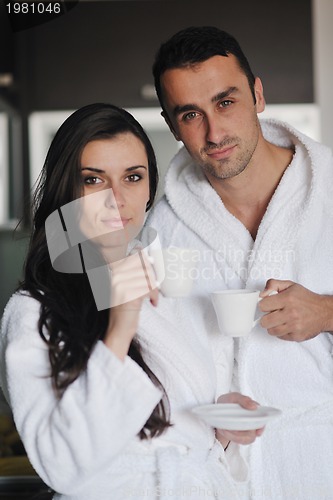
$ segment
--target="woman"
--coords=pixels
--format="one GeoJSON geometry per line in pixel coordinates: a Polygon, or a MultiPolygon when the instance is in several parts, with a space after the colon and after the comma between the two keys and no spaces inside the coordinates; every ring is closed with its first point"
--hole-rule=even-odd
{"type": "MultiPolygon", "coordinates": [[[[172,380],[172,373],[164,373],[163,352],[158,353],[159,380],[148,365],[149,352],[144,357],[136,334],[143,297],[149,296],[152,308],[157,305],[157,293],[152,270],[140,249],[129,252],[130,243],[138,234],[143,224],[146,210],[152,206],[157,186],[157,172],[154,151],[143,129],[129,113],[112,105],[92,104],[73,113],[59,129],[49,149],[34,203],[34,223],[22,287],[10,300],[3,315],[1,341],[1,384],[13,411],[16,424],[31,462],[39,475],[56,492],[55,499],[78,500],[139,498],[182,497],[181,488],[195,486],[190,498],[200,498],[199,487],[212,488],[209,469],[215,467],[214,478],[218,478],[219,498],[233,498],[237,491],[228,471],[222,446],[216,441],[214,459],[206,470],[205,452],[200,458],[200,473],[191,472],[192,464],[199,462],[188,456],[188,447],[176,441],[183,425],[195,417],[183,415],[183,422],[170,422],[167,397],[162,382],[172,380]],[[104,280],[102,297],[98,295],[95,276],[104,280]]],[[[233,434],[236,441],[247,442],[256,438],[254,433],[233,434]]],[[[256,406],[246,398],[230,395],[225,401],[235,400],[248,407],[256,406]]],[[[171,404],[178,399],[176,382],[168,394],[171,404]]],[[[203,436],[215,432],[200,422],[199,429],[203,436]]],[[[190,405],[183,400],[184,409],[190,405]]]]}

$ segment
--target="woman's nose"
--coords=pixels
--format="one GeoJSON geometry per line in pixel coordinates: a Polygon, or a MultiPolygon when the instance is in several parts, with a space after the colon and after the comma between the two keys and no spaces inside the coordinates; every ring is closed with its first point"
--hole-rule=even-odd
{"type": "Polygon", "coordinates": [[[113,208],[118,209],[123,206],[124,206],[125,202],[125,201],[124,197],[120,188],[116,188],[114,187],[108,189],[106,195],[105,203],[108,209],[109,208],[113,208]]]}

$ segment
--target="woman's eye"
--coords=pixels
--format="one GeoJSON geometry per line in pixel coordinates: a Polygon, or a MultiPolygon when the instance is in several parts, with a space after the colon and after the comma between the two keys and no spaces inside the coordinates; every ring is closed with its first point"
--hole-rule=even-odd
{"type": "Polygon", "coordinates": [[[126,177],[126,179],[130,182],[138,182],[141,178],[141,176],[137,174],[132,174],[126,177]]]}
{"type": "Polygon", "coordinates": [[[84,179],[84,183],[90,185],[94,185],[98,184],[102,182],[100,178],[93,176],[89,176],[91,177],[87,177],[84,179]]]}

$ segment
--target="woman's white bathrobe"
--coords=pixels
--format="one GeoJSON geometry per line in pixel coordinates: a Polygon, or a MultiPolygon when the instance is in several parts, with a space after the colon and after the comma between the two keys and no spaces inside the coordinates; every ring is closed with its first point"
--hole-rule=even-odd
{"type": "Polygon", "coordinates": [[[215,364],[224,372],[224,393],[229,391],[231,375],[228,359],[232,354],[230,345],[219,352],[214,348],[214,360],[210,343],[204,334],[196,335],[189,321],[188,328],[177,328],[177,305],[162,297],[159,304],[160,318],[156,319],[155,311],[148,301],[144,303],[141,320],[140,336],[147,362],[166,388],[170,401],[172,427],[162,436],[145,442],[136,437],[161,397],[160,392],[136,363],[127,357],[123,364],[100,340],[91,355],[86,372],[66,390],[60,402],[55,400],[49,376],[48,348],[38,334],[39,303],[31,297],[15,294],[8,303],[3,316],[0,340],[0,384],[13,410],[16,424],[31,462],[42,479],[57,492],[56,499],[69,500],[109,500],[170,498],[175,499],[189,498],[193,500],[213,497],[226,500],[237,499],[246,478],[246,468],[233,467],[238,452],[236,448],[227,451],[230,459],[226,459],[223,448],[215,439],[214,431],[191,413],[190,409],[199,404],[211,403],[215,400],[216,386],[215,364]]]}
{"type": "MultiPolygon", "coordinates": [[[[218,195],[184,149],[175,156],[166,176],[165,191],[166,195],[152,212],[148,224],[156,229],[163,246],[191,247],[198,249],[198,269],[193,271],[197,278],[193,298],[182,304],[185,322],[194,309],[202,314],[202,322],[213,314],[208,292],[228,288],[250,288],[263,289],[268,278],[292,280],[318,293],[333,295],[333,164],[331,151],[285,124],[272,120],[262,122],[263,135],[271,142],[282,146],[296,148],[292,162],[285,172],[261,222],[255,242],[241,222],[227,211],[218,195]]],[[[316,500],[333,499],[333,335],[324,332],[315,338],[302,343],[290,342],[269,336],[259,325],[249,337],[235,342],[235,371],[238,389],[263,404],[283,409],[282,417],[266,426],[265,434],[249,447],[250,461],[251,499],[316,500]]],[[[207,323],[207,330],[213,327],[211,321],[207,323]]]]}

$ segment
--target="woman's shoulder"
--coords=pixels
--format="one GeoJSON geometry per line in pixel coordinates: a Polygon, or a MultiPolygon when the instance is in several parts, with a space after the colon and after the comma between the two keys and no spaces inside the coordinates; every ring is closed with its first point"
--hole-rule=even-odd
{"type": "Polygon", "coordinates": [[[7,303],[4,310],[5,315],[6,311],[14,308],[20,307],[18,308],[26,308],[37,307],[37,305],[41,303],[38,300],[31,296],[31,295],[28,291],[20,289],[12,294],[7,303]]]}
{"type": "Polygon", "coordinates": [[[39,317],[40,313],[40,302],[34,298],[27,291],[21,290],[16,292],[11,296],[6,305],[2,316],[1,323],[1,330],[6,329],[9,325],[14,323],[16,324],[22,321],[31,321],[31,318],[39,317]]]}

